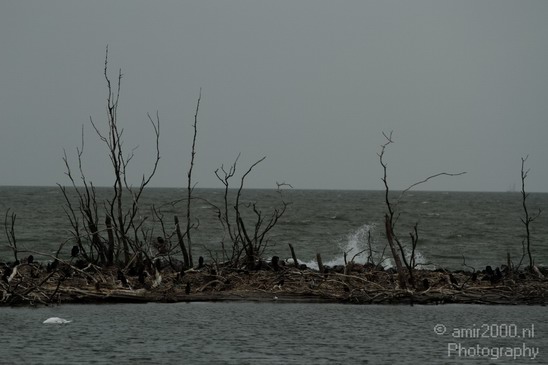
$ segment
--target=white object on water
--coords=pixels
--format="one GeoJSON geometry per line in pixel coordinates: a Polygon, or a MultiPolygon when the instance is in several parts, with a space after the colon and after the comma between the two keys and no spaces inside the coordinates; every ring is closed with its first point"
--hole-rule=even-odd
{"type": "Polygon", "coordinates": [[[67,320],[62,318],[56,317],[52,317],[47,319],[42,323],[47,324],[64,324],[72,322],[71,320],[67,320]]]}

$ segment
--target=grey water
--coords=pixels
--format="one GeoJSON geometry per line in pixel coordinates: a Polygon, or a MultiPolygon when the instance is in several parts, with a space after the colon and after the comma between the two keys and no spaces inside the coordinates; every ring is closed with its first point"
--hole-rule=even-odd
{"type": "MultiPolygon", "coordinates": [[[[418,252],[424,266],[454,269],[483,268],[487,265],[496,266],[506,263],[508,252],[516,266],[522,260],[525,228],[521,221],[524,215],[520,193],[466,192],[441,192],[411,191],[404,195],[396,206],[397,218],[396,232],[404,244],[409,244],[409,234],[417,223],[419,237],[418,252]]],[[[272,231],[265,256],[277,255],[284,259],[290,257],[288,242],[294,246],[299,260],[314,266],[315,254],[320,252],[325,263],[343,263],[343,252],[347,253],[349,258],[364,250],[355,260],[367,261],[370,240],[375,259],[387,266],[391,264],[388,255],[381,255],[387,243],[384,234],[384,217],[386,210],[383,191],[283,190],[282,198],[275,190],[245,190],[243,196],[244,202],[256,202],[264,217],[268,217],[273,210],[281,207],[281,198],[289,204],[285,213],[272,231]]],[[[65,243],[63,254],[68,255],[74,241],[69,220],[65,212],[66,205],[59,187],[0,187],[0,212],[4,217],[7,211],[16,214],[15,232],[19,251],[31,250],[52,255],[56,253],[61,243],[65,243]]],[[[216,259],[222,259],[221,242],[228,244],[228,237],[224,234],[214,206],[222,206],[223,189],[196,189],[191,211],[192,223],[199,227],[192,234],[195,256],[202,255],[207,260],[213,252],[216,259]]],[[[143,220],[149,237],[172,236],[174,231],[173,216],[177,215],[181,222],[186,222],[186,189],[153,188],[145,191],[141,200],[141,209],[137,218],[143,220]],[[160,226],[158,215],[153,213],[153,206],[164,220],[164,230],[160,226]]],[[[539,209],[545,211],[531,225],[531,248],[537,265],[548,265],[548,193],[531,193],[527,199],[528,211],[534,216],[539,209]]],[[[4,233],[4,219],[0,219],[0,261],[12,260],[12,254],[4,233]]],[[[103,200],[109,198],[109,189],[98,187],[99,211],[103,200]]],[[[246,218],[249,227],[253,227],[254,217],[252,211],[246,218]]],[[[398,201],[400,192],[393,192],[392,202],[398,201]]]]}
{"type": "MultiPolygon", "coordinates": [[[[31,308],[0,308],[0,364],[136,363],[213,364],[289,363],[440,364],[495,363],[512,364],[548,364],[547,312],[545,307],[454,305],[428,306],[368,306],[274,302],[270,303],[188,303],[166,304],[72,305],[31,308]],[[65,325],[46,325],[41,322],[54,315],[73,321],[65,325]]],[[[497,266],[506,263],[508,252],[515,265],[523,257],[522,243],[525,237],[521,196],[517,193],[441,192],[411,191],[399,199],[397,232],[405,244],[416,222],[419,235],[418,253],[423,266],[456,269],[481,269],[488,265],[497,266]]],[[[283,190],[283,199],[289,203],[287,210],[273,230],[265,256],[289,257],[288,242],[294,246],[299,260],[313,267],[316,253],[321,253],[325,264],[341,263],[345,252],[359,262],[367,260],[366,251],[370,242],[376,260],[390,267],[383,230],[385,212],[384,191],[331,191],[283,190]]],[[[60,189],[51,187],[0,187],[0,214],[16,213],[15,231],[20,257],[32,253],[46,261],[65,242],[61,255],[68,255],[74,240],[60,189]]],[[[223,190],[197,188],[192,205],[192,221],[200,224],[192,234],[195,252],[209,260],[222,257],[220,245],[227,242],[214,207],[222,204],[223,190]]],[[[185,222],[185,189],[149,189],[144,193],[139,219],[144,220],[148,237],[169,236],[173,233],[172,223],[174,214],[185,222]]],[[[548,214],[542,214],[531,225],[532,250],[536,263],[545,267],[548,262],[548,214]]],[[[245,202],[255,202],[264,215],[281,206],[279,193],[271,190],[244,190],[245,202]]],[[[531,193],[527,201],[531,214],[548,207],[548,193],[531,193]]],[[[13,261],[2,220],[0,224],[0,261],[13,261]]],[[[101,199],[109,196],[109,189],[97,189],[101,199]]],[[[252,225],[253,213],[243,217],[252,225]]]]}
{"type": "Polygon", "coordinates": [[[453,305],[431,306],[368,306],[333,304],[234,303],[201,303],[98,305],[63,305],[54,307],[28,308],[0,308],[2,327],[0,334],[0,358],[3,364],[74,364],[78,363],[111,364],[335,364],[341,363],[364,364],[472,364],[485,363],[508,364],[547,364],[548,358],[546,311],[545,307],[453,305]],[[54,315],[73,321],[63,325],[42,324],[43,320],[54,315]]]}

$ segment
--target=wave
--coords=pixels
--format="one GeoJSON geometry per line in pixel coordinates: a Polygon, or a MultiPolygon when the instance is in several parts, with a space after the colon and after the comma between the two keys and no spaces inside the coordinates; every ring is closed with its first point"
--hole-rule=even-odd
{"type": "MultiPolygon", "coordinates": [[[[394,266],[394,265],[388,245],[383,235],[379,232],[375,223],[371,224],[365,224],[350,233],[342,240],[336,244],[341,252],[334,257],[324,262],[324,266],[332,266],[345,265],[345,253],[347,262],[353,261],[362,264],[372,264],[382,266],[385,270],[394,266]]],[[[426,256],[415,248],[415,260],[419,269],[423,268],[425,269],[433,267],[428,262],[426,256]]],[[[316,259],[312,259],[302,263],[313,269],[318,270],[318,265],[316,259]]],[[[403,248],[408,260],[410,259],[411,253],[411,249],[403,248]]]]}

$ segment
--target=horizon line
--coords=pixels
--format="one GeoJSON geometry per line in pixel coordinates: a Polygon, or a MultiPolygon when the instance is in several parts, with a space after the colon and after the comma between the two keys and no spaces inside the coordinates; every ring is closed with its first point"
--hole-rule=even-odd
{"type": "MultiPolygon", "coordinates": [[[[521,190],[469,190],[437,189],[418,189],[410,189],[409,192],[438,192],[442,193],[447,192],[470,193],[517,193],[521,194],[521,190]]],[[[385,189],[357,188],[304,188],[284,187],[280,190],[289,191],[293,190],[298,191],[379,191],[385,191],[385,189]]],[[[24,185],[0,184],[0,188],[59,188],[59,185],[33,185],[29,184],[24,185]]],[[[181,189],[185,190],[189,187],[177,186],[148,186],[144,189],[181,189]]],[[[243,190],[278,190],[274,187],[244,187],[243,190]]],[[[211,187],[207,186],[203,187],[199,187],[195,186],[194,189],[224,190],[224,187],[211,187]]],[[[106,185],[94,185],[94,188],[113,188],[112,186],[106,185]]],[[[548,191],[526,191],[526,193],[542,193],[540,194],[548,193],[548,191]]],[[[391,189],[389,191],[400,192],[406,189],[391,189]]],[[[239,187],[232,187],[228,190],[237,190],[239,187]]],[[[60,185],[67,187],[72,187],[72,185],[60,185]]],[[[77,185],[78,188],[83,188],[83,185],[77,185]]],[[[134,188],[138,188],[137,184],[134,188]]]]}

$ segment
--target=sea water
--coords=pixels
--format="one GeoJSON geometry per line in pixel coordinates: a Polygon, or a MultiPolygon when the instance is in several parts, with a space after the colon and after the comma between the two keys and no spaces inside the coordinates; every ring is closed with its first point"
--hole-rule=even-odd
{"type": "Polygon", "coordinates": [[[385,305],[304,304],[231,302],[227,303],[199,303],[92,305],[67,305],[35,308],[1,308],[0,357],[2,364],[75,364],[79,363],[112,364],[336,364],[342,363],[361,364],[546,364],[548,360],[548,333],[546,307],[457,305],[421,306],[385,305]],[[45,318],[57,316],[73,321],[63,325],[42,324],[45,318]]]}
{"type": "MultiPolygon", "coordinates": [[[[396,191],[391,198],[396,214],[397,221],[395,230],[403,244],[409,246],[411,233],[416,223],[418,233],[417,258],[425,267],[442,267],[452,269],[483,269],[486,265],[499,266],[506,263],[508,254],[515,265],[529,263],[524,254],[525,227],[521,220],[524,216],[520,193],[465,192],[435,192],[411,191],[402,196],[396,191]]],[[[292,244],[299,260],[314,267],[316,254],[320,253],[325,264],[341,264],[346,252],[348,261],[355,257],[355,262],[365,262],[369,257],[390,267],[390,256],[384,232],[384,218],[387,210],[383,191],[288,190],[281,195],[276,190],[243,190],[242,204],[256,203],[263,217],[268,219],[274,210],[282,207],[281,198],[288,204],[286,211],[269,235],[264,257],[276,255],[283,259],[291,257],[288,243],[292,244]]],[[[66,204],[59,188],[53,187],[0,187],[0,214],[17,214],[14,229],[19,251],[29,250],[54,255],[61,244],[65,244],[61,254],[68,255],[74,243],[73,231],[66,213],[66,204]]],[[[194,256],[222,260],[222,242],[229,252],[230,241],[218,218],[218,208],[223,208],[224,191],[220,189],[195,189],[191,213],[191,223],[198,228],[191,231],[194,256]]],[[[152,241],[158,236],[170,236],[175,244],[173,219],[176,214],[184,228],[186,216],[186,189],[151,188],[146,190],[141,199],[140,209],[136,220],[144,221],[145,232],[152,241]],[[163,230],[159,223],[160,217],[164,223],[163,230]]],[[[530,226],[531,250],[536,263],[540,265],[548,265],[548,193],[531,193],[527,199],[529,214],[535,216],[539,210],[545,210],[530,226]]],[[[14,260],[4,232],[4,219],[0,219],[0,261],[14,260]]],[[[104,229],[103,202],[112,196],[109,189],[97,188],[100,229],[104,229]]],[[[255,227],[256,217],[251,208],[241,207],[248,231],[255,227]]],[[[73,200],[73,207],[77,209],[77,202],[73,200]]],[[[228,203],[231,214],[233,204],[228,203]]],[[[20,257],[30,254],[24,251],[20,257]]]]}
{"type": "MultiPolygon", "coordinates": [[[[353,363],[374,364],[469,364],[486,363],[509,364],[548,364],[548,313],[545,307],[453,305],[427,306],[369,306],[326,304],[282,303],[283,295],[269,303],[206,303],[87,305],[66,305],[32,308],[0,308],[0,364],[138,363],[241,364],[353,363]],[[48,325],[41,322],[50,317],[61,317],[73,322],[63,325],[48,325]]],[[[516,193],[410,192],[398,201],[396,232],[405,244],[416,223],[419,235],[418,258],[423,266],[457,269],[481,269],[487,265],[498,266],[506,262],[508,253],[515,265],[521,261],[525,235],[521,195],[516,193]]],[[[316,253],[321,253],[325,264],[343,263],[343,255],[362,263],[370,257],[386,266],[391,265],[383,231],[386,208],[382,191],[321,191],[285,190],[282,198],[291,204],[273,230],[265,255],[290,256],[288,242],[294,246],[299,260],[313,267],[316,253]]],[[[16,214],[14,230],[21,257],[31,252],[55,254],[61,243],[66,243],[61,254],[68,255],[73,242],[70,224],[65,214],[63,197],[58,188],[0,187],[0,213],[16,214]]],[[[190,218],[200,226],[192,234],[195,253],[211,261],[210,253],[217,254],[221,242],[229,242],[217,218],[216,206],[222,206],[223,190],[198,189],[190,218]]],[[[151,223],[150,237],[171,235],[173,214],[186,223],[184,189],[149,189],[144,194],[139,218],[151,223]],[[166,221],[164,231],[157,227],[152,205],[166,221]]],[[[536,264],[548,264],[548,215],[541,215],[531,225],[531,247],[536,264]]],[[[279,193],[269,190],[245,190],[245,202],[255,202],[264,216],[280,205],[279,193]]],[[[530,194],[527,203],[532,214],[548,206],[548,194],[530,194]]],[[[6,237],[0,236],[0,261],[14,260],[6,237]]],[[[98,195],[109,197],[108,189],[98,189],[98,195]]],[[[253,213],[245,216],[251,226],[253,213]]]]}

